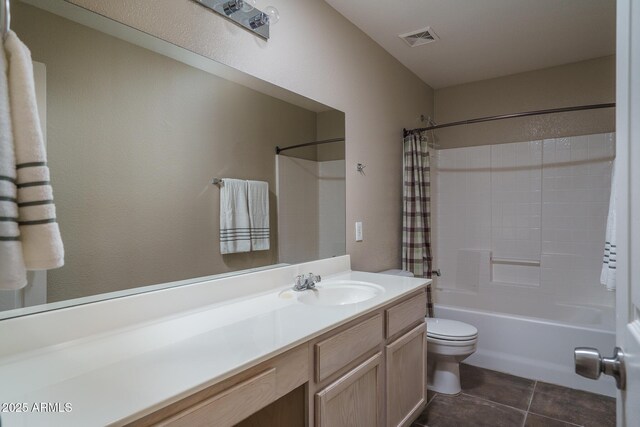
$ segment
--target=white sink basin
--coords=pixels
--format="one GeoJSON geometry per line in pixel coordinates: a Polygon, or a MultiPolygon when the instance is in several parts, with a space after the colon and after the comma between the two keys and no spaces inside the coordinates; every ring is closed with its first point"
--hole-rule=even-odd
{"type": "Polygon", "coordinates": [[[348,280],[332,280],[318,284],[315,290],[302,291],[298,297],[299,301],[305,304],[327,306],[336,306],[354,304],[369,300],[383,293],[385,289],[380,286],[372,283],[348,280]]]}

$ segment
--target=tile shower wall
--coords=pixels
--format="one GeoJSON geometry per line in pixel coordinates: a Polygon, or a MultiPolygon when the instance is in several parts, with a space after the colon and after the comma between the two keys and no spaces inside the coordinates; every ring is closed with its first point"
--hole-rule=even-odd
{"type": "Polygon", "coordinates": [[[613,133],[535,141],[441,150],[434,154],[434,185],[435,265],[444,274],[438,280],[438,287],[474,292],[490,281],[548,292],[575,303],[602,303],[604,289],[598,284],[610,188],[610,175],[615,147],[613,133]]]}
{"type": "Polygon", "coordinates": [[[490,250],[491,234],[491,155],[489,146],[450,149],[437,151],[435,162],[437,174],[435,181],[435,213],[436,241],[435,254],[437,258],[434,265],[444,273],[438,280],[438,286],[461,289],[476,290],[479,284],[477,280],[473,280],[474,272],[467,273],[464,268],[470,264],[464,261],[478,250],[490,250]]]}
{"type": "Polygon", "coordinates": [[[540,285],[540,266],[531,266],[519,261],[540,262],[541,239],[541,212],[542,141],[530,141],[532,142],[502,144],[488,147],[491,153],[491,247],[492,257],[497,261],[493,265],[493,281],[529,285],[540,285]]]}
{"type": "Polygon", "coordinates": [[[600,286],[588,286],[599,279],[611,183],[611,171],[612,161],[615,155],[615,143],[614,134],[599,134],[544,141],[543,152],[542,195],[542,260],[541,279],[543,287],[563,297],[570,297],[574,300],[587,303],[596,299],[602,290],[600,286]]]}

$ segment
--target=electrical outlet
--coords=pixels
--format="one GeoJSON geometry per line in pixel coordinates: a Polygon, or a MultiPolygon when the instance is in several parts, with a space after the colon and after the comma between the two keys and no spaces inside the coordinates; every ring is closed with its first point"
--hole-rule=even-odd
{"type": "Polygon", "coordinates": [[[363,222],[359,221],[355,223],[355,227],[356,241],[358,242],[363,241],[363,232],[362,223],[363,222]]]}

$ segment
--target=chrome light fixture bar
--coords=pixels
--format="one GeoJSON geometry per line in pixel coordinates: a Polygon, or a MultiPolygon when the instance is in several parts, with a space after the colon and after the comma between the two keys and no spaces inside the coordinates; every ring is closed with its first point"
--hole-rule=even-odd
{"type": "Polygon", "coordinates": [[[264,39],[269,40],[269,35],[270,26],[275,24],[279,18],[278,10],[270,6],[263,11],[254,8],[255,0],[192,0],[194,1],[264,39]]]}

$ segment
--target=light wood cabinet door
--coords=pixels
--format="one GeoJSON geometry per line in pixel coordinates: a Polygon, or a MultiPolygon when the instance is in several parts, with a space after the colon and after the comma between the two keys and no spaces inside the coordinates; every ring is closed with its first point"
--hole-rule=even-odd
{"type": "Polygon", "coordinates": [[[424,407],[426,391],[426,378],[425,374],[426,354],[426,344],[425,340],[426,324],[422,323],[386,347],[387,413],[387,426],[392,427],[409,425],[416,414],[424,407]]]}
{"type": "Polygon", "coordinates": [[[382,427],[382,400],[383,396],[382,383],[382,354],[378,353],[344,375],[315,395],[316,427],[382,427]]]}

